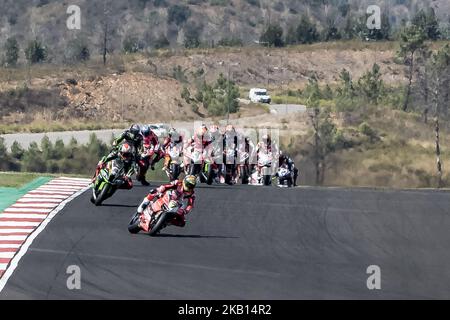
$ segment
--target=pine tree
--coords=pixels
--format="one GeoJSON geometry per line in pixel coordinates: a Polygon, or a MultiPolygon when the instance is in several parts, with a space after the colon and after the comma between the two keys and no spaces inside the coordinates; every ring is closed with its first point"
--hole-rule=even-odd
{"type": "Polygon", "coordinates": [[[12,38],[8,38],[6,42],[4,47],[5,53],[5,66],[9,67],[14,66],[16,66],[19,56],[19,46],[17,41],[15,37],[10,37],[12,38]]]}

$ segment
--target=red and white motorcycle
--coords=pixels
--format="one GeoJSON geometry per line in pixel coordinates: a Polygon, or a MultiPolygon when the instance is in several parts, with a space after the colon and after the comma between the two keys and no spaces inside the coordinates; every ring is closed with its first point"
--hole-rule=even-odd
{"type": "Polygon", "coordinates": [[[141,231],[147,232],[150,236],[154,236],[160,232],[161,230],[170,225],[174,218],[176,217],[178,209],[183,205],[182,199],[179,199],[174,190],[168,190],[162,195],[154,200],[145,208],[141,214],[136,212],[129,223],[128,228],[129,232],[135,234],[141,231]]]}

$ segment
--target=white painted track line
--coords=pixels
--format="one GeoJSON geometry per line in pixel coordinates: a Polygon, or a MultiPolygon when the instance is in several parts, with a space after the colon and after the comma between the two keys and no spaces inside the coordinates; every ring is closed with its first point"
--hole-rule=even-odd
{"type": "Polygon", "coordinates": [[[51,209],[45,208],[17,208],[11,207],[6,209],[2,212],[7,213],[48,213],[52,211],[51,209]]]}
{"type": "Polygon", "coordinates": [[[21,240],[25,240],[27,237],[27,235],[0,235],[0,241],[6,241],[21,240]]]}
{"type": "Polygon", "coordinates": [[[37,226],[41,223],[40,222],[24,221],[0,221],[0,227],[22,227],[26,226],[33,227],[37,226]]]}
{"type": "Polygon", "coordinates": [[[29,197],[25,198],[18,199],[16,204],[23,203],[56,203],[56,204],[61,202],[61,199],[57,199],[53,198],[54,199],[48,198],[34,198],[29,197]]]}
{"type": "Polygon", "coordinates": [[[58,204],[56,203],[17,203],[13,205],[9,208],[53,208],[58,204]]]}
{"type": "Polygon", "coordinates": [[[20,248],[21,244],[14,244],[0,243],[0,248],[5,249],[10,249],[8,248],[15,249],[20,248]]]}
{"type": "Polygon", "coordinates": [[[47,194],[41,194],[30,192],[30,193],[25,195],[20,199],[26,199],[40,197],[47,199],[63,200],[68,197],[65,195],[47,194]]]}
{"type": "Polygon", "coordinates": [[[0,229],[0,235],[5,235],[13,233],[27,233],[27,234],[31,233],[34,229],[14,228],[4,228],[0,229]]]}
{"type": "Polygon", "coordinates": [[[0,252],[0,258],[12,258],[14,256],[15,252],[0,252]]]}
{"type": "Polygon", "coordinates": [[[27,219],[25,218],[34,219],[45,219],[47,216],[47,214],[41,214],[23,213],[2,213],[1,215],[0,213],[0,218],[20,218],[27,219]]]}

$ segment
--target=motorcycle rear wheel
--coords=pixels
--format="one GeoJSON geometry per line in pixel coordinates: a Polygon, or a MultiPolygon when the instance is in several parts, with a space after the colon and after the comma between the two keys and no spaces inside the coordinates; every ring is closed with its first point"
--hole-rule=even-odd
{"type": "Polygon", "coordinates": [[[148,234],[151,236],[155,236],[164,228],[170,217],[169,213],[165,212],[164,212],[160,214],[157,221],[153,227],[151,229],[148,234]]]}
{"type": "Polygon", "coordinates": [[[267,186],[271,185],[271,175],[264,175],[263,178],[263,182],[264,186],[267,186]]]}

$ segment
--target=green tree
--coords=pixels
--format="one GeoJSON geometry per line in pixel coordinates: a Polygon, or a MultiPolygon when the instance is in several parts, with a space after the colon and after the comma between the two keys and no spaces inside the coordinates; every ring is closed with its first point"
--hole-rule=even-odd
{"type": "Polygon", "coordinates": [[[184,47],[190,49],[194,48],[198,48],[201,44],[200,39],[200,31],[201,33],[200,27],[194,24],[188,24],[184,30],[185,31],[184,40],[184,47]]]}
{"type": "Polygon", "coordinates": [[[438,180],[437,187],[439,188],[443,187],[443,182],[442,178],[443,174],[441,156],[440,131],[440,118],[444,115],[448,115],[448,109],[450,90],[450,46],[447,44],[441,48],[430,57],[428,70],[430,70],[429,85],[433,103],[434,118],[435,126],[435,149],[437,168],[437,176],[438,180]]]}
{"type": "Polygon", "coordinates": [[[318,107],[319,105],[319,100],[323,98],[322,93],[321,91],[317,80],[316,77],[311,77],[308,81],[308,83],[305,88],[302,94],[307,100],[307,103],[309,107],[318,107]]]}
{"type": "Polygon", "coordinates": [[[57,139],[54,145],[53,152],[53,158],[57,160],[63,159],[67,153],[63,140],[59,139],[57,139]]]}
{"type": "Polygon", "coordinates": [[[327,22],[325,29],[323,31],[322,35],[322,39],[325,41],[330,41],[337,40],[341,39],[341,35],[335,24],[335,21],[331,19],[328,19],[327,22]]]}
{"type": "Polygon", "coordinates": [[[284,46],[283,35],[283,30],[280,25],[274,24],[270,24],[261,36],[260,38],[260,42],[267,46],[282,47],[284,46]]]}
{"type": "Polygon", "coordinates": [[[48,136],[46,135],[42,138],[41,142],[41,146],[40,149],[42,153],[43,160],[46,161],[53,159],[53,145],[48,136]]]}
{"type": "Polygon", "coordinates": [[[239,98],[239,89],[233,81],[226,79],[222,73],[213,85],[209,85],[204,81],[195,96],[197,102],[202,103],[204,108],[207,109],[208,113],[213,116],[222,116],[231,113],[236,113],[239,109],[239,103],[237,99],[239,98]]]}
{"type": "Polygon", "coordinates": [[[126,54],[135,53],[139,51],[142,47],[140,43],[138,38],[133,36],[126,36],[122,44],[123,48],[123,52],[126,54]]]}
{"type": "Polygon", "coordinates": [[[186,86],[183,86],[183,89],[181,93],[181,98],[185,100],[188,104],[191,102],[191,94],[189,90],[186,86]]]}
{"type": "Polygon", "coordinates": [[[11,146],[11,156],[16,159],[19,160],[21,160],[23,156],[25,151],[20,144],[16,141],[15,140],[11,146]]]}
{"type": "Polygon", "coordinates": [[[68,42],[65,52],[65,57],[68,62],[77,62],[86,61],[90,59],[90,51],[88,46],[85,40],[81,39],[76,39],[68,42]]]}
{"type": "MultiPolygon", "coordinates": [[[[328,156],[339,148],[346,145],[342,134],[337,128],[331,119],[331,116],[328,110],[322,110],[315,106],[310,114],[311,123],[312,121],[313,133],[312,154],[315,167],[316,185],[322,185],[325,180],[326,162],[328,156]]],[[[311,105],[318,105],[318,100],[311,95],[311,105]]]]}
{"type": "Polygon", "coordinates": [[[45,61],[45,60],[47,56],[47,49],[43,46],[41,42],[36,39],[34,40],[29,42],[27,47],[26,48],[25,53],[26,57],[30,64],[40,63],[41,62],[45,61]]]}
{"type": "Polygon", "coordinates": [[[29,147],[24,154],[22,163],[23,165],[23,169],[28,172],[45,172],[47,168],[46,167],[46,163],[42,156],[42,153],[38,146],[37,142],[32,142],[29,147]]]}
{"type": "Polygon", "coordinates": [[[166,36],[162,34],[155,40],[153,46],[155,49],[159,49],[166,48],[170,46],[170,43],[166,36]]]}
{"type": "Polygon", "coordinates": [[[348,98],[353,99],[355,96],[355,90],[350,72],[348,70],[344,69],[339,73],[340,84],[337,89],[337,93],[338,97],[348,98]]]}
{"type": "Polygon", "coordinates": [[[3,137],[0,137],[0,170],[3,171],[7,171],[15,169],[15,164],[9,153],[5,144],[4,139],[3,137]]]}
{"type": "Polygon", "coordinates": [[[179,26],[186,22],[190,16],[191,14],[191,10],[185,5],[173,5],[175,6],[171,6],[168,10],[168,22],[169,24],[174,23],[179,26]]]}
{"type": "Polygon", "coordinates": [[[391,26],[389,18],[389,14],[383,13],[381,16],[381,24],[380,29],[366,29],[365,35],[366,39],[377,40],[390,40],[391,26]]]}
{"type": "Polygon", "coordinates": [[[15,37],[12,37],[7,39],[4,47],[5,52],[4,63],[6,67],[16,66],[19,56],[19,46],[17,41],[15,37]]]}
{"type": "Polygon", "coordinates": [[[298,26],[296,30],[296,37],[298,42],[304,44],[312,43],[317,41],[319,40],[319,36],[316,25],[315,24],[311,22],[310,18],[306,15],[302,15],[298,26]]]}
{"type": "Polygon", "coordinates": [[[411,93],[411,89],[414,72],[414,65],[416,56],[415,56],[418,51],[424,49],[425,47],[426,34],[422,28],[415,25],[411,25],[403,30],[400,35],[401,39],[400,49],[398,55],[403,58],[404,62],[407,67],[407,74],[408,82],[403,105],[403,109],[405,112],[408,108],[409,101],[411,93]]]}
{"type": "Polygon", "coordinates": [[[366,101],[373,104],[377,105],[384,93],[384,84],[381,78],[381,74],[379,65],[375,63],[372,67],[372,69],[366,72],[358,81],[358,90],[366,101]]]}
{"type": "Polygon", "coordinates": [[[329,85],[330,84],[326,84],[325,88],[322,91],[322,93],[323,99],[328,100],[332,100],[334,96],[333,91],[329,85]]]}
{"type": "Polygon", "coordinates": [[[436,40],[440,38],[439,22],[436,16],[433,8],[429,8],[426,12],[422,9],[418,11],[412,20],[412,24],[425,32],[426,38],[432,40],[436,40]]]}

